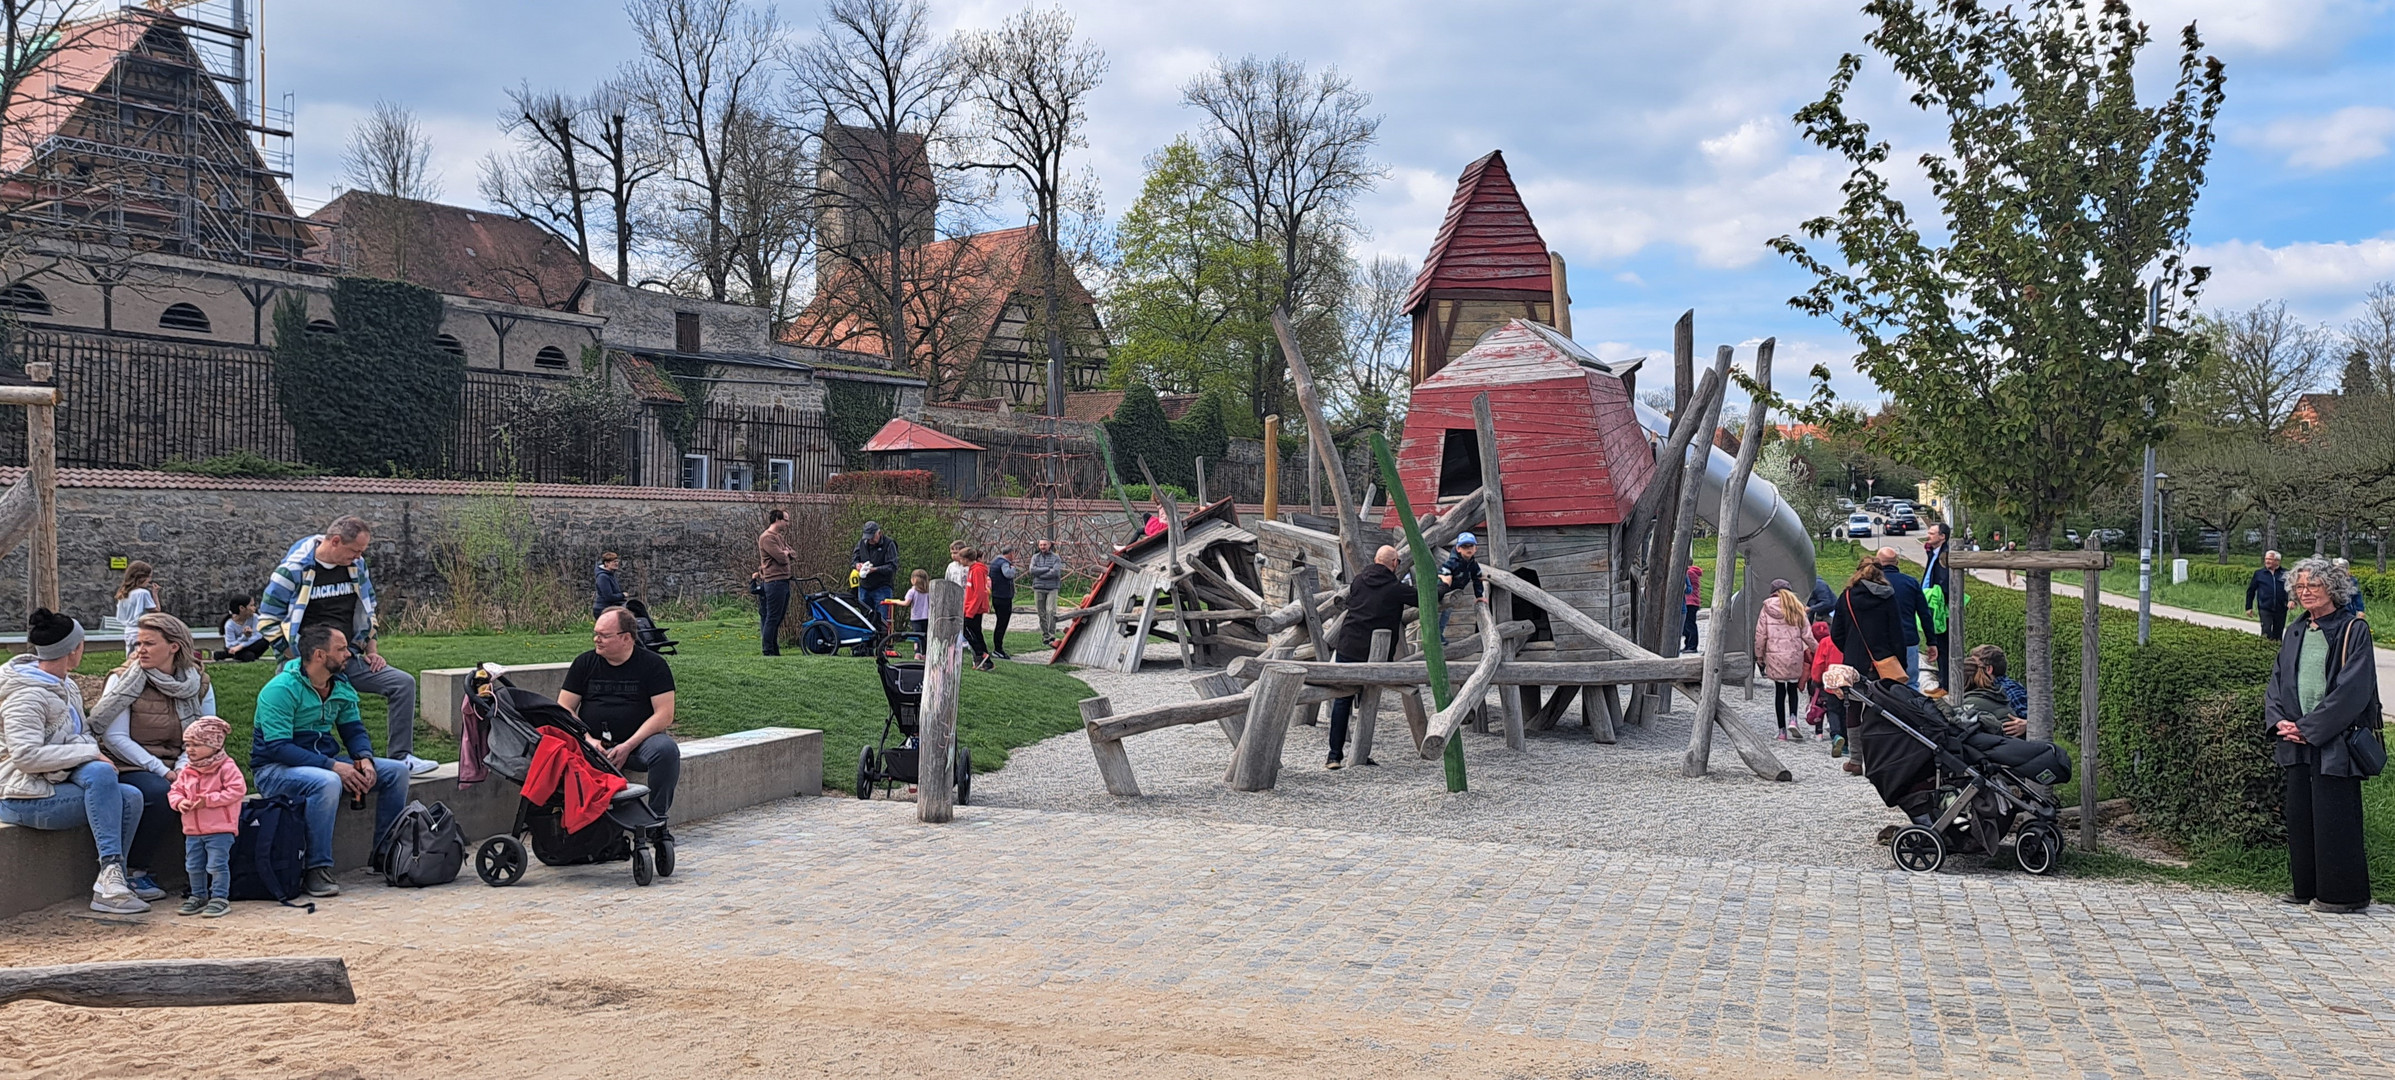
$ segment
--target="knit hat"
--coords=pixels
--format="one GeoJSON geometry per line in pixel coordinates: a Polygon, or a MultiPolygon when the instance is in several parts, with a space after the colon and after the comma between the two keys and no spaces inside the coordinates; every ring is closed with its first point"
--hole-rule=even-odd
{"type": "Polygon", "coordinates": [[[38,660],[57,660],[66,658],[84,643],[85,630],[75,619],[44,608],[37,608],[28,619],[28,641],[33,647],[38,660]]]}
{"type": "Polygon", "coordinates": [[[1836,689],[1854,686],[1861,680],[1858,670],[1846,664],[1834,664],[1826,668],[1823,675],[1823,683],[1827,688],[1836,689]]]}
{"type": "Polygon", "coordinates": [[[228,722],[216,716],[202,716],[183,729],[183,740],[186,746],[195,750],[202,749],[213,752],[221,752],[230,730],[228,722]]]}

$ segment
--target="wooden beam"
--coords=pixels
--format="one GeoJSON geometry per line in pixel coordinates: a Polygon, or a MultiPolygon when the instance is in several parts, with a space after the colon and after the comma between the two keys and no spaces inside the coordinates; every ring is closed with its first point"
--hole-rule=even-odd
{"type": "MultiPolygon", "coordinates": [[[[1167,728],[1201,723],[1246,714],[1253,690],[1246,690],[1227,695],[1170,703],[1119,715],[1110,715],[1088,726],[1092,739],[1102,738],[1112,741],[1167,728]]],[[[1308,686],[1293,704],[1318,704],[1346,696],[1349,691],[1343,688],[1308,686]]]]}
{"type": "Polygon", "coordinates": [[[1972,551],[1950,550],[1944,561],[1950,567],[1967,570],[1982,569],[2042,570],[2046,571],[2104,569],[2112,565],[2112,555],[2100,550],[2064,550],[2042,551],[1972,551]]]}
{"type": "Polygon", "coordinates": [[[1244,733],[1235,759],[1233,789],[1243,791],[1268,791],[1275,785],[1288,729],[1288,718],[1298,705],[1303,689],[1303,671],[1292,665],[1275,664],[1269,667],[1249,697],[1244,733]]]}
{"type": "Polygon", "coordinates": [[[1741,578],[1738,557],[1739,529],[1749,480],[1762,443],[1768,411],[1772,363],[1777,339],[1767,337],[1758,347],[1754,363],[1754,388],[1739,449],[1724,487],[1716,519],[1719,535],[1711,614],[1713,630],[1703,648],[1704,662],[1698,713],[1683,760],[1683,776],[1700,777],[1708,771],[1713,726],[1706,718],[1720,718],[1723,659],[1731,633],[1731,602],[1741,578]]]}
{"type": "MultiPolygon", "coordinates": [[[[1595,686],[1655,682],[1692,683],[1701,677],[1702,657],[1694,654],[1684,657],[1586,661],[1500,661],[1491,685],[1540,686],[1595,686]]],[[[1325,662],[1275,661],[1270,663],[1294,663],[1303,669],[1309,685],[1344,687],[1415,685],[1426,681],[1426,666],[1421,660],[1337,664],[1325,662]]],[[[1233,664],[1232,676],[1255,675],[1268,663],[1245,658],[1233,664]]],[[[1729,656],[1729,662],[1745,658],[1744,653],[1729,656]]]]}
{"type": "Polygon", "coordinates": [[[1276,414],[1264,418],[1264,479],[1262,513],[1264,520],[1273,521],[1278,519],[1280,486],[1280,417],[1276,414]]]}
{"type": "Polygon", "coordinates": [[[1484,572],[1492,582],[1515,593],[1546,611],[1551,619],[1561,621],[1596,640],[1601,646],[1625,659],[1656,659],[1658,655],[1599,622],[1594,617],[1508,571],[1484,567],[1484,572]]]}
{"type": "Polygon", "coordinates": [[[1126,751],[1118,738],[1103,738],[1100,733],[1102,722],[1113,714],[1109,698],[1101,696],[1081,700],[1079,707],[1102,780],[1110,796],[1133,797],[1141,794],[1126,751]]]}
{"type": "Polygon", "coordinates": [[[1557,725],[1561,716],[1580,695],[1581,687],[1575,684],[1566,684],[1557,687],[1555,691],[1528,722],[1531,730],[1550,731],[1557,725]]]}
{"type": "MultiPolygon", "coordinates": [[[[1353,709],[1352,724],[1354,748],[1353,763],[1360,766],[1371,760],[1378,711],[1383,690],[1378,686],[1365,686],[1358,691],[1353,709]]],[[[1386,662],[1392,651],[1396,632],[1386,628],[1373,631],[1367,663],[1386,662]]]]}
{"type": "MultiPolygon", "coordinates": [[[[1511,550],[1507,540],[1499,446],[1493,424],[1493,411],[1486,391],[1474,396],[1473,410],[1481,471],[1481,489],[1485,495],[1488,551],[1483,568],[1504,566],[1511,550]]],[[[1526,750],[1525,721],[1521,691],[1517,686],[1504,686],[1499,689],[1500,709],[1508,749],[1526,750]]],[[[1512,619],[1511,594],[1491,586],[1487,597],[1493,618],[1499,625],[1512,619]]],[[[1511,660],[1515,651],[1512,642],[1499,642],[1505,660],[1511,660]]]]}
{"type": "MultiPolygon", "coordinates": [[[[2101,590],[2101,568],[2090,567],[2084,573],[2081,603],[2083,609],[2081,671],[2080,786],[2081,848],[2089,852],[2097,851],[2099,845],[2098,816],[2096,812],[2099,764],[2099,673],[2101,590]]],[[[2098,539],[2092,533],[2083,541],[2088,552],[2100,554],[2098,539]]]]}
{"type": "Polygon", "coordinates": [[[1370,553],[1362,550],[1356,527],[1356,513],[1342,462],[1320,403],[1310,368],[1298,346],[1285,309],[1276,309],[1272,318],[1275,331],[1294,381],[1300,406],[1305,414],[1311,442],[1330,487],[1348,574],[1355,574],[1370,561],[1370,553]]]}
{"type": "Polygon", "coordinates": [[[927,629],[927,655],[919,714],[917,802],[918,821],[943,824],[953,819],[955,792],[952,758],[955,741],[958,698],[965,651],[961,638],[962,587],[941,577],[932,583],[931,614],[927,629]]]}
{"type": "Polygon", "coordinates": [[[115,961],[0,969],[0,1005],[19,1000],[40,1000],[73,1006],[101,1008],[178,1008],[291,1003],[356,1004],[356,998],[343,960],[338,957],[282,957],[262,958],[115,961]]]}
{"type": "Polygon", "coordinates": [[[28,438],[26,454],[27,470],[23,482],[30,483],[37,501],[29,547],[29,592],[32,606],[57,611],[62,607],[58,571],[58,543],[56,485],[55,406],[37,405],[26,408],[28,438]]]}
{"type": "MultiPolygon", "coordinates": [[[[1430,720],[1421,751],[1425,759],[1439,756],[1444,753],[1457,728],[1468,713],[1483,702],[1502,660],[1502,650],[1484,650],[1480,660],[1455,697],[1430,720]]],[[[1480,621],[1484,639],[1494,639],[1499,636],[1492,613],[1479,605],[1474,605],[1480,621]]]]}

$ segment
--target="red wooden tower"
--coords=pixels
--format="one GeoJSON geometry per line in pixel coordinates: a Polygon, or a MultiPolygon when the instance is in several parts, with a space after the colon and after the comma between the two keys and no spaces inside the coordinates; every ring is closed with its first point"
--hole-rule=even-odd
{"type": "Polygon", "coordinates": [[[1569,335],[1568,302],[1560,259],[1549,252],[1511,179],[1501,151],[1494,151],[1466,166],[1444,220],[1404,305],[1413,322],[1411,382],[1420,384],[1474,345],[1480,335],[1516,317],[1560,327],[1569,335]]]}

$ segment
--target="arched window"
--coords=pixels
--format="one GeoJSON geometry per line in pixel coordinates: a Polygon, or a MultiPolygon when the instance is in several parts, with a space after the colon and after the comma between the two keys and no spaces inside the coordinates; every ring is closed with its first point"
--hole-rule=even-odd
{"type": "Polygon", "coordinates": [[[554,345],[541,348],[535,355],[534,363],[538,367],[546,369],[563,369],[569,366],[568,357],[562,349],[554,345]]]}
{"type": "Polygon", "coordinates": [[[462,361],[466,359],[466,351],[459,339],[445,333],[436,336],[434,343],[440,350],[462,361]]]}
{"type": "Polygon", "coordinates": [[[195,305],[179,302],[167,307],[159,318],[158,327],[163,330],[203,333],[211,332],[212,326],[207,314],[195,305]]]}
{"type": "Polygon", "coordinates": [[[338,326],[333,321],[326,319],[314,319],[307,324],[306,329],[309,333],[334,334],[338,333],[338,326]]]}
{"type": "Polygon", "coordinates": [[[46,296],[40,289],[29,283],[19,282],[0,290],[0,311],[29,315],[49,316],[54,314],[52,306],[46,296]]]}

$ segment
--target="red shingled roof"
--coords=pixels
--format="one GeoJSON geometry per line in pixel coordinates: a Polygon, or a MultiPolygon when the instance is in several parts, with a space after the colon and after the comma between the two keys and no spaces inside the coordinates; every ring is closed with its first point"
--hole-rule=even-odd
{"type": "Polygon", "coordinates": [[[1405,312],[1417,310],[1433,289],[1500,290],[1549,296],[1554,292],[1548,250],[1511,179],[1500,150],[1494,151],[1466,166],[1440,230],[1404,304],[1405,312]]]}
{"type": "Polygon", "coordinates": [[[985,450],[981,446],[941,432],[922,424],[900,418],[893,418],[862,445],[861,450],[868,452],[885,452],[923,450],[985,450]]]}
{"type": "MultiPolygon", "coordinates": [[[[1112,419],[1124,399],[1124,390],[1069,392],[1066,397],[1064,415],[1066,419],[1093,423],[1112,419]]],[[[1167,394],[1157,394],[1159,407],[1168,420],[1181,420],[1201,397],[1196,394],[1167,394]]]]}
{"type": "Polygon", "coordinates": [[[581,261],[567,243],[531,222],[500,213],[352,190],[344,193],[309,217],[310,222],[331,227],[339,234],[330,245],[311,254],[357,273],[398,278],[444,293],[560,310],[567,309],[586,278],[610,282],[608,274],[581,261]]]}
{"type": "MultiPolygon", "coordinates": [[[[947,274],[948,295],[934,297],[928,286],[909,303],[920,321],[949,320],[951,327],[916,342],[917,369],[935,346],[955,357],[978,358],[996,330],[1010,298],[1020,295],[1028,299],[1044,295],[1036,230],[1027,226],[940,241],[907,250],[904,256],[935,276],[947,274]]],[[[888,348],[878,329],[862,316],[854,297],[861,291],[853,264],[836,269],[828,282],[782,334],[783,343],[888,356],[888,348]]],[[[1095,300],[1068,267],[1059,267],[1061,297],[1067,305],[1092,306],[1095,300]]]]}

